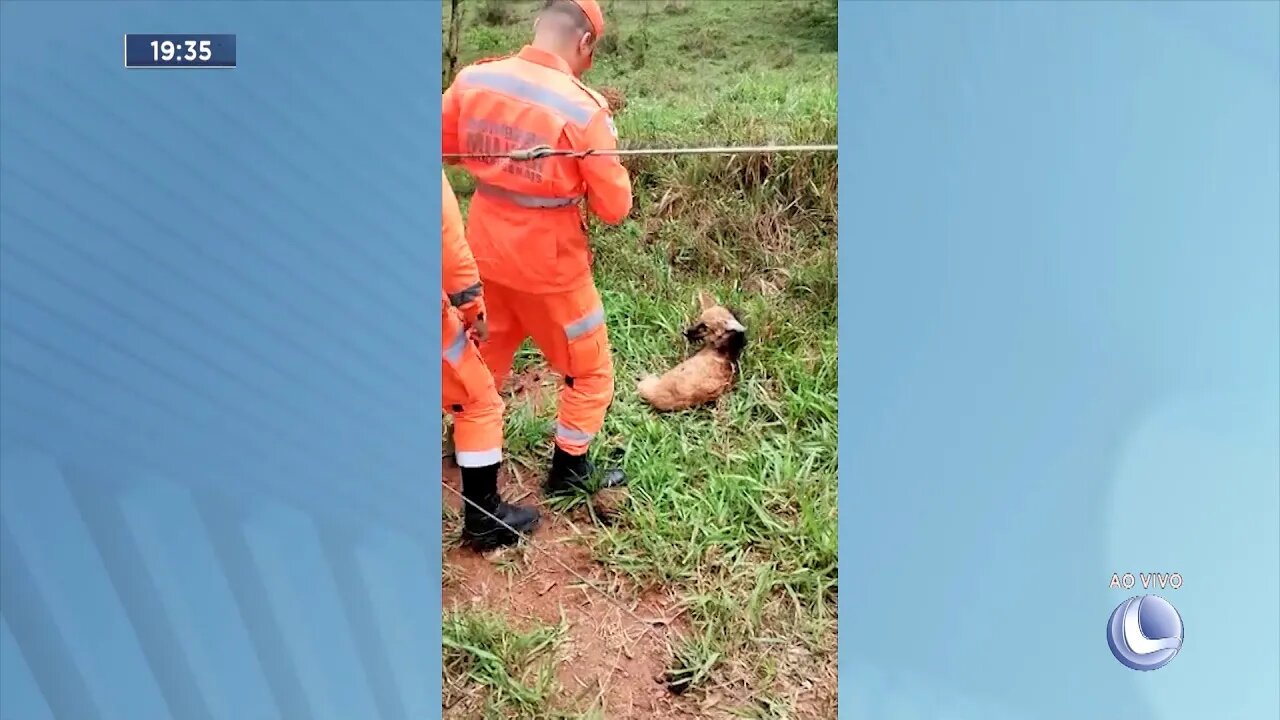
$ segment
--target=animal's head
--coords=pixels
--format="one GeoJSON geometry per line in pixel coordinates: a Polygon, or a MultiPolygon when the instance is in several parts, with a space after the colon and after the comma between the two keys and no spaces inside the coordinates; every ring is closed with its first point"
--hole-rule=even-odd
{"type": "Polygon", "coordinates": [[[746,343],[746,330],[735,312],[719,303],[711,296],[704,292],[699,294],[698,299],[700,314],[696,322],[684,331],[685,337],[691,342],[698,342],[726,353],[736,360],[746,343]]]}

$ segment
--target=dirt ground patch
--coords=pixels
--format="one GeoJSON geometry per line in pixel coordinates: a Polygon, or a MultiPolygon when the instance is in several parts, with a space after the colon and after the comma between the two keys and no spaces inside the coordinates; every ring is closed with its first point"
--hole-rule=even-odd
{"type": "Polygon", "coordinates": [[[502,390],[504,395],[511,394],[530,404],[535,412],[539,412],[546,407],[548,402],[553,401],[558,376],[547,367],[539,363],[527,367],[521,371],[513,373],[507,380],[502,390]]]}
{"type": "MultiPolygon", "coordinates": [[[[561,688],[556,705],[569,709],[600,708],[606,718],[622,720],[656,717],[700,717],[680,698],[670,693],[662,681],[671,657],[671,645],[683,627],[682,612],[674,596],[661,590],[640,590],[609,576],[592,557],[587,541],[595,528],[584,510],[563,514],[541,506],[543,517],[529,547],[503,549],[483,555],[450,544],[446,546],[444,560],[450,579],[442,590],[445,610],[480,609],[501,613],[516,630],[534,624],[555,625],[563,622],[569,630],[558,650],[556,675],[561,688]],[[611,602],[600,589],[619,602],[611,602]]],[[[510,501],[539,502],[537,478],[527,472],[503,473],[503,494],[510,501]]],[[[446,484],[460,491],[458,470],[445,460],[442,468],[446,484]]],[[[445,717],[470,717],[466,701],[445,709],[445,717]]],[[[460,512],[460,497],[442,487],[444,506],[460,512]]],[[[458,529],[455,523],[445,524],[446,542],[456,537],[458,529]]]]}

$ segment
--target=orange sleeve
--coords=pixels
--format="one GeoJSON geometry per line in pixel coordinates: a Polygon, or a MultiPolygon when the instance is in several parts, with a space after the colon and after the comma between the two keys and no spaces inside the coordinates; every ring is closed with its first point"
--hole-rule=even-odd
{"type": "Polygon", "coordinates": [[[459,205],[446,175],[442,172],[442,274],[443,288],[451,304],[459,309],[469,324],[483,317],[485,310],[480,279],[476,264],[465,237],[465,228],[459,205]]]}
{"type": "MultiPolygon", "coordinates": [[[[579,160],[579,167],[586,184],[588,209],[605,223],[616,226],[627,217],[632,207],[632,188],[627,170],[616,155],[592,155],[579,160]]],[[[575,150],[612,150],[617,148],[616,132],[609,110],[600,108],[585,128],[573,134],[570,140],[575,150]]]]}
{"type": "MultiPolygon", "coordinates": [[[[458,122],[459,106],[457,94],[452,85],[442,94],[442,154],[456,154],[461,152],[461,146],[458,134],[458,122]]],[[[460,161],[456,159],[444,159],[444,163],[450,165],[457,165],[460,161]]]]}

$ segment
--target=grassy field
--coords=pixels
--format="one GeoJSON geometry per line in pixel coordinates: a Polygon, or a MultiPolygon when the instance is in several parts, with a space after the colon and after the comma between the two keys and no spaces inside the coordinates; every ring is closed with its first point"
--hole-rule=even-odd
{"type": "MultiPolygon", "coordinates": [[[[679,599],[683,622],[663,661],[690,714],[767,718],[834,717],[837,559],[837,393],[836,158],[832,154],[722,158],[656,158],[628,163],[637,195],[633,216],[619,228],[593,227],[597,282],[605,301],[618,378],[617,396],[595,454],[620,457],[633,482],[620,521],[582,536],[600,573],[629,588],[662,588],[679,599]],[[704,289],[743,312],[750,335],[739,386],[715,408],[667,416],[656,416],[635,397],[634,378],[672,366],[685,351],[679,332],[695,313],[694,294],[704,289]]],[[[683,146],[772,143],[835,143],[837,126],[834,3],[811,0],[602,0],[612,28],[587,82],[626,97],[615,123],[625,145],[683,146]]],[[[483,696],[481,715],[493,717],[615,717],[607,708],[565,706],[554,673],[565,625],[510,622],[500,614],[469,607],[450,612],[444,621],[446,686],[483,696]]],[[[461,60],[511,53],[526,41],[536,3],[466,0],[461,60]]],[[[553,403],[534,403],[523,394],[509,399],[507,450],[513,462],[541,473],[549,453],[553,403]]],[[[451,171],[451,181],[465,202],[470,180],[451,171]]],[[[541,362],[528,348],[517,359],[518,371],[541,362]]],[[[446,580],[462,570],[446,565],[446,580]]]]}

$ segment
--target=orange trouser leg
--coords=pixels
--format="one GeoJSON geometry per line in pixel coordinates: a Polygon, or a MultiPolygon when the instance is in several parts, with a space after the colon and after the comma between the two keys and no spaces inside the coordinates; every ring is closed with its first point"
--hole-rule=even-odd
{"type": "Polygon", "coordinates": [[[521,322],[518,311],[523,301],[521,294],[486,282],[484,289],[486,312],[489,334],[488,340],[480,345],[480,352],[497,388],[502,390],[510,373],[515,354],[528,335],[521,322]]]}
{"type": "Polygon", "coordinates": [[[552,294],[530,294],[486,284],[486,303],[490,321],[491,350],[486,350],[486,360],[495,377],[509,373],[511,357],[528,332],[551,367],[563,378],[559,399],[555,443],[572,456],[585,454],[592,440],[600,431],[614,392],[613,366],[600,296],[592,283],[574,291],[552,294]],[[500,322],[507,333],[494,332],[494,321],[500,322]]]}
{"type": "Polygon", "coordinates": [[[504,405],[496,389],[491,376],[477,349],[467,336],[460,318],[451,310],[443,316],[442,385],[443,410],[452,416],[454,424],[454,443],[457,463],[461,467],[486,467],[499,463],[502,458],[504,405]]]}

